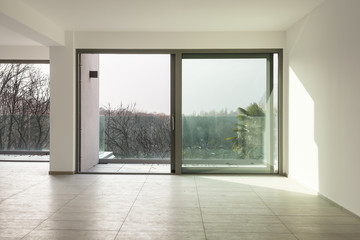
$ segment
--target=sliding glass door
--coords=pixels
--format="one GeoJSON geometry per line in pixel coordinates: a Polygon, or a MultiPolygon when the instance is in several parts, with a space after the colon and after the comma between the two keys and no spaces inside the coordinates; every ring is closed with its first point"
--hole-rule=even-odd
{"type": "Polygon", "coordinates": [[[79,53],[79,83],[78,88],[79,130],[78,172],[149,173],[280,173],[278,155],[279,142],[278,115],[278,91],[279,53],[274,53],[268,50],[263,53],[235,53],[216,51],[196,53],[190,50],[136,51],[131,50],[118,53],[101,52],[79,53]]]}
{"type": "Polygon", "coordinates": [[[81,80],[80,85],[81,93],[81,163],[80,172],[115,173],[171,173],[170,155],[171,151],[170,90],[170,54],[81,54],[81,80]]]}
{"type": "Polygon", "coordinates": [[[182,173],[197,172],[206,173],[274,173],[278,171],[277,150],[277,108],[274,99],[278,96],[274,87],[277,83],[273,69],[277,60],[273,54],[183,54],[182,61],[182,173]]]}

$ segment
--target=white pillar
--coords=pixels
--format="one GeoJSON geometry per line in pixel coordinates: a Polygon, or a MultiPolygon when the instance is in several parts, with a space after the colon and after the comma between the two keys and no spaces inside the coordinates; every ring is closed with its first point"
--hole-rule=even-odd
{"type": "Polygon", "coordinates": [[[76,87],[75,74],[75,59],[74,36],[74,32],[66,32],[65,37],[65,46],[57,47],[50,47],[50,97],[51,95],[50,111],[50,174],[62,173],[69,174],[74,173],[75,169],[76,141],[75,137],[76,129],[76,102],[75,91],[76,87]]]}

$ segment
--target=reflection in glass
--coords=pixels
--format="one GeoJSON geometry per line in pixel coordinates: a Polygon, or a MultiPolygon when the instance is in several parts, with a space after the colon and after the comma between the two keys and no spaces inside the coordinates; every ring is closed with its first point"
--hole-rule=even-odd
{"type": "Polygon", "coordinates": [[[204,58],[198,59],[186,58],[182,60],[182,107],[183,115],[182,130],[183,135],[182,172],[217,172],[221,173],[254,172],[264,173],[274,172],[274,159],[269,149],[275,150],[269,145],[274,144],[275,137],[269,126],[273,127],[273,118],[273,104],[268,75],[268,58],[204,58]]]}

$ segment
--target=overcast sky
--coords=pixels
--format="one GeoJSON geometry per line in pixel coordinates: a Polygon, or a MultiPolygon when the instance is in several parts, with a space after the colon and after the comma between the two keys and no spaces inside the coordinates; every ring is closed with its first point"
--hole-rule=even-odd
{"type": "MultiPolygon", "coordinates": [[[[182,65],[182,79],[183,77],[182,88],[183,100],[182,105],[184,114],[198,114],[203,111],[207,112],[212,110],[219,111],[225,109],[229,111],[234,111],[239,107],[245,107],[254,102],[258,103],[264,97],[266,86],[265,80],[266,74],[266,59],[184,59],[182,65]]],[[[100,106],[106,106],[109,102],[112,107],[136,103],[137,109],[147,112],[153,112],[170,114],[170,55],[162,55],[116,54],[100,54],[100,106]]]]}
{"type": "Polygon", "coordinates": [[[46,63],[47,64],[33,64],[34,67],[39,69],[43,74],[49,75],[50,69],[50,65],[46,63]]]}
{"type": "Polygon", "coordinates": [[[184,59],[182,63],[182,92],[183,96],[182,105],[183,114],[188,114],[213,111],[218,111],[226,109],[229,111],[236,111],[238,107],[245,108],[254,102],[259,103],[265,93],[266,85],[266,59],[184,59]]]}
{"type": "Polygon", "coordinates": [[[151,112],[170,114],[170,55],[151,55],[147,54],[142,55],[136,54],[100,54],[100,106],[107,106],[109,102],[112,107],[116,107],[122,104],[126,106],[130,104],[136,103],[136,109],[151,113],[151,112]]]}

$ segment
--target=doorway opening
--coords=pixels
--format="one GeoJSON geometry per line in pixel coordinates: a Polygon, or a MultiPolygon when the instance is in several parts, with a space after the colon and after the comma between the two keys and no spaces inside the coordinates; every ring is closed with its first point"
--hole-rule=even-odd
{"type": "Polygon", "coordinates": [[[110,173],[171,173],[170,157],[171,153],[170,82],[170,54],[81,54],[81,85],[81,157],[80,172],[110,173]]]}

